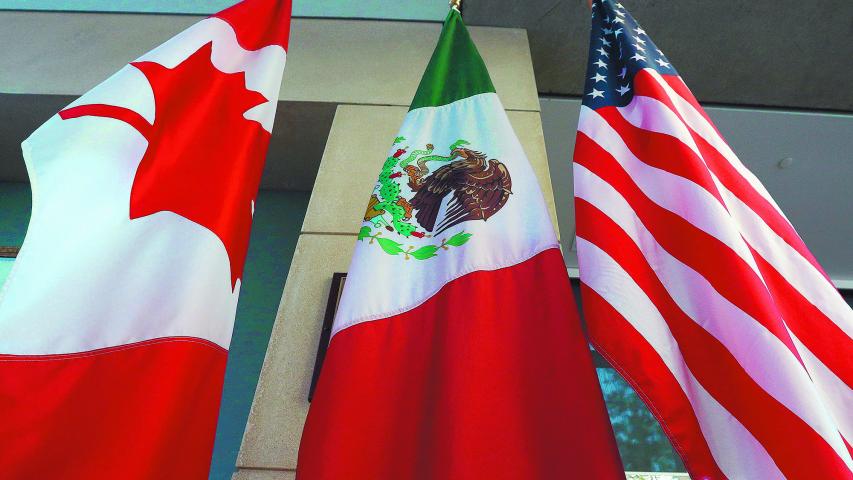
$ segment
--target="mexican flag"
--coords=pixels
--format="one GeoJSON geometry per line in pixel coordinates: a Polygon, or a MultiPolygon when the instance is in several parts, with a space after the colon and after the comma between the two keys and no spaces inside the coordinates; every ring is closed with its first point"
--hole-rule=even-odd
{"type": "Polygon", "coordinates": [[[207,479],[224,375],[256,197],[279,97],[290,26],[291,0],[246,0],[194,25],[128,65],[48,120],[22,144],[33,193],[33,211],[25,242],[0,297],[0,477],[7,479],[207,479]]]}
{"type": "Polygon", "coordinates": [[[322,372],[304,430],[297,469],[298,479],[537,479],[566,478],[625,479],[587,345],[582,332],[558,241],[536,178],[513,131],[485,67],[457,11],[451,9],[436,48],[398,136],[394,140],[368,202],[322,372]]]}

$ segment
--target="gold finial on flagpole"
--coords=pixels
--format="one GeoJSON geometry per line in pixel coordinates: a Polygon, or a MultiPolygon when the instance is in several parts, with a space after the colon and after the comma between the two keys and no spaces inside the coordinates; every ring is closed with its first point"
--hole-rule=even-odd
{"type": "Polygon", "coordinates": [[[461,13],[461,8],[462,0],[450,0],[450,4],[451,8],[461,13]]]}

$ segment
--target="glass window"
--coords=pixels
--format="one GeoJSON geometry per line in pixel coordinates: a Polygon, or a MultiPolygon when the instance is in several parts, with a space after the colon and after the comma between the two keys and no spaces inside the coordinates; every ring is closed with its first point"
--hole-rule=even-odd
{"type": "Polygon", "coordinates": [[[0,257],[0,288],[1,290],[14,262],[14,258],[6,258],[0,257]]]}
{"type": "MultiPolygon", "coordinates": [[[[590,347],[599,381],[624,467],[630,480],[690,480],[680,458],[675,452],[657,420],[634,390],[600,354],[590,347]]],[[[583,306],[579,279],[572,277],[571,282],[583,324],[583,306]]]]}
{"type": "Polygon", "coordinates": [[[632,472],[685,472],[684,466],[656,419],[633,389],[612,367],[598,367],[596,369],[625,470],[632,472]]]}

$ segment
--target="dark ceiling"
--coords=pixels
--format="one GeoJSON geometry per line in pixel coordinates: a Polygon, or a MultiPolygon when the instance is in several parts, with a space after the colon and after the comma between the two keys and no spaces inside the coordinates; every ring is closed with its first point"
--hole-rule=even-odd
{"type": "MultiPolygon", "coordinates": [[[[623,4],[666,54],[700,101],[720,104],[853,111],[853,0],[774,1],[690,0],[669,1],[655,0],[622,0],[623,4]]],[[[589,24],[588,0],[466,0],[463,5],[467,24],[526,28],[528,32],[539,93],[546,95],[581,95],[586,66],[589,24]]]]}

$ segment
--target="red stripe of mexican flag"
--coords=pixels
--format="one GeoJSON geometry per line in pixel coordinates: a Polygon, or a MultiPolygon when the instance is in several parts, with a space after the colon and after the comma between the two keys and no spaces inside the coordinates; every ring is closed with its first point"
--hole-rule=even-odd
{"type": "Polygon", "coordinates": [[[457,11],[451,11],[432,59],[370,199],[334,327],[333,336],[303,434],[297,470],[299,480],[340,479],[480,479],[625,478],[550,218],[531,168],[511,128],[484,65],[457,11]]]}

